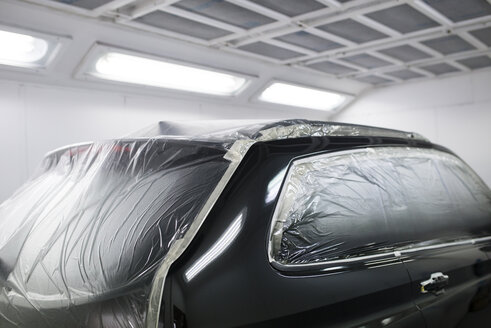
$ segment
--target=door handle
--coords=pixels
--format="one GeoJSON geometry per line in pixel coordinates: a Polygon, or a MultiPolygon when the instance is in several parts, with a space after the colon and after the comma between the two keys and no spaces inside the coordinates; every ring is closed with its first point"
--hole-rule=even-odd
{"type": "Polygon", "coordinates": [[[444,289],[449,283],[449,276],[444,274],[440,272],[435,272],[437,273],[432,273],[429,279],[421,282],[420,284],[421,288],[421,293],[425,294],[426,293],[430,292],[436,295],[442,294],[445,290],[444,289]]]}

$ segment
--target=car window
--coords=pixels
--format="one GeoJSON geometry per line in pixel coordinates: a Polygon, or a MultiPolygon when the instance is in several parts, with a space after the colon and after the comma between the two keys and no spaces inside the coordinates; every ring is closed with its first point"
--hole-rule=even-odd
{"type": "Polygon", "coordinates": [[[457,157],[437,150],[399,147],[380,147],[318,155],[294,161],[288,172],[273,219],[270,247],[270,256],[274,261],[285,264],[314,263],[376,254],[421,244],[425,245],[491,234],[491,191],[471,169],[457,157]]]}

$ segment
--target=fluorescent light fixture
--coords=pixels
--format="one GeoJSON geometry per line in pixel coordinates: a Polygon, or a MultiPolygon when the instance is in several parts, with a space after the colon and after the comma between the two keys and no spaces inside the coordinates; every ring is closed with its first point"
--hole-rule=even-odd
{"type": "Polygon", "coordinates": [[[238,235],[241,229],[243,221],[243,213],[240,213],[222,235],[209,250],[194,263],[185,273],[185,277],[188,282],[194,278],[197,275],[205,268],[225,251],[235,239],[238,235]]]}
{"type": "Polygon", "coordinates": [[[273,103],[290,106],[307,108],[311,109],[329,111],[336,109],[348,100],[348,96],[333,92],[285,83],[275,82],[265,89],[259,97],[260,102],[261,101],[273,103]]]}
{"type": "Polygon", "coordinates": [[[59,41],[54,37],[39,37],[33,34],[26,34],[17,30],[0,27],[0,64],[4,65],[28,68],[42,68],[47,66],[50,60],[59,47],[59,41]]]}
{"type": "Polygon", "coordinates": [[[213,69],[200,68],[185,64],[172,62],[167,60],[155,59],[109,50],[98,57],[92,70],[89,74],[97,78],[121,82],[179,90],[222,96],[232,96],[241,92],[247,85],[248,79],[244,77],[212,70],[213,69]]]}

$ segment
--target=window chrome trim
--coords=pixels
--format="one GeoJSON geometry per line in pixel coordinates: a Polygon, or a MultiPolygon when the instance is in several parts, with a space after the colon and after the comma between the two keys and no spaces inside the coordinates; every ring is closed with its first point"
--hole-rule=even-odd
{"type": "MultiPolygon", "coordinates": [[[[403,249],[397,249],[390,251],[369,255],[360,256],[344,259],[305,263],[289,264],[281,263],[274,259],[272,246],[273,242],[273,238],[274,228],[277,223],[280,210],[284,196],[286,183],[290,180],[292,173],[291,167],[295,164],[300,164],[307,163],[320,158],[326,158],[348,154],[353,154],[361,152],[365,152],[369,149],[392,148],[404,148],[419,149],[418,147],[414,147],[402,145],[401,146],[369,147],[339,151],[310,155],[292,160],[287,170],[288,170],[281,185],[281,189],[271,222],[268,240],[267,250],[269,262],[276,268],[286,271],[293,271],[304,268],[309,269],[323,268],[333,265],[338,265],[356,263],[383,258],[399,258],[404,255],[422,251],[450,247],[476,244],[491,241],[491,236],[459,240],[437,244],[403,249]]],[[[445,154],[452,157],[459,161],[460,159],[454,154],[431,148],[433,151],[445,154]]]]}
{"type": "Polygon", "coordinates": [[[275,265],[273,266],[283,269],[314,268],[319,268],[327,266],[363,262],[369,260],[373,260],[388,257],[400,258],[404,255],[422,251],[467,245],[473,245],[491,241],[491,236],[487,236],[485,237],[475,238],[437,244],[433,245],[396,250],[389,252],[380,253],[371,255],[361,256],[344,259],[302,264],[287,264],[281,263],[273,259],[269,262],[275,265]]]}

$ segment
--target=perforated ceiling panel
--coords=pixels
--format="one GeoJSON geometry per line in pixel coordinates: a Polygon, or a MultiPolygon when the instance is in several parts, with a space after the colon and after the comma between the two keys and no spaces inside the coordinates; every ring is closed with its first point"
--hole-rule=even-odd
{"type": "Polygon", "coordinates": [[[326,61],[323,62],[316,63],[309,65],[310,68],[323,72],[333,75],[340,75],[355,72],[357,70],[346,66],[326,61]]]}
{"type": "Polygon", "coordinates": [[[249,0],[252,2],[261,5],[265,7],[276,11],[282,14],[292,17],[315,11],[321,9],[325,8],[325,6],[319,2],[314,0],[280,0],[282,1],[274,0],[249,0]]]}
{"type": "Polygon", "coordinates": [[[360,66],[364,68],[376,68],[391,65],[391,63],[376,57],[366,54],[361,54],[357,55],[345,57],[342,60],[347,62],[353,64],[360,66]]]}
{"type": "Polygon", "coordinates": [[[116,23],[150,31],[216,48],[282,65],[291,66],[317,73],[379,85],[433,77],[445,74],[455,74],[480,69],[490,69],[491,51],[491,3],[487,0],[158,0],[28,0],[45,5],[51,3],[54,7],[102,18],[115,18],[116,23]]]}
{"type": "Polygon", "coordinates": [[[423,75],[407,69],[403,69],[405,70],[400,70],[386,73],[387,75],[400,79],[404,80],[408,80],[418,78],[423,77],[423,75]]]}
{"type": "Polygon", "coordinates": [[[491,67],[491,58],[487,56],[477,56],[479,57],[465,58],[467,59],[458,60],[459,63],[466,66],[471,69],[478,69],[491,67]]]}
{"type": "Polygon", "coordinates": [[[229,32],[221,29],[198,22],[174,15],[160,11],[155,11],[136,19],[136,21],[144,24],[189,36],[209,40],[229,34],[229,32]]]}
{"type": "Polygon", "coordinates": [[[458,22],[467,20],[488,15],[491,15],[491,8],[486,0],[424,0],[424,2],[428,4],[435,9],[453,21],[458,22]]]}
{"type": "Polygon", "coordinates": [[[408,45],[404,45],[385,49],[378,51],[381,53],[397,59],[402,61],[407,62],[415,61],[431,57],[431,55],[412,46],[408,45]]]}
{"type": "Polygon", "coordinates": [[[342,45],[338,43],[324,39],[320,37],[311,34],[303,31],[299,31],[294,33],[285,35],[275,39],[282,41],[314,51],[322,52],[327,50],[334,49],[342,47],[342,45]]]}
{"type": "Polygon", "coordinates": [[[467,42],[460,37],[455,35],[448,36],[424,41],[422,43],[427,46],[441,53],[446,55],[454,53],[462,52],[471,50],[476,49],[472,45],[467,42]]]}
{"type": "Polygon", "coordinates": [[[60,3],[62,3],[72,5],[81,8],[88,9],[90,10],[95,9],[112,1],[110,0],[53,0],[60,3]]]}
{"type": "Polygon", "coordinates": [[[193,0],[183,0],[178,2],[174,5],[175,7],[187,10],[197,14],[246,29],[250,29],[255,27],[274,22],[274,20],[268,17],[225,1],[193,0]]]}
{"type": "Polygon", "coordinates": [[[395,30],[401,33],[407,33],[426,29],[438,26],[439,24],[434,21],[410,6],[408,5],[400,5],[394,7],[382,10],[367,14],[366,16],[395,30]]]}
{"type": "Polygon", "coordinates": [[[440,63],[436,64],[423,66],[421,68],[432,73],[436,75],[449,74],[447,73],[457,72],[458,70],[457,68],[448,64],[444,63],[440,63]]]}
{"type": "Polygon", "coordinates": [[[362,82],[365,83],[377,85],[381,84],[390,83],[391,81],[391,80],[377,76],[372,75],[371,77],[370,75],[368,76],[357,78],[357,80],[362,82]]]}
{"type": "Polygon", "coordinates": [[[296,52],[266,43],[262,42],[253,43],[240,47],[239,49],[260,55],[270,57],[281,60],[288,59],[300,56],[301,54],[296,52]]]}
{"type": "Polygon", "coordinates": [[[489,47],[491,47],[491,27],[486,27],[488,28],[479,29],[472,31],[470,31],[470,34],[476,38],[481,42],[489,47]]]}
{"type": "Polygon", "coordinates": [[[322,30],[353,42],[359,43],[363,43],[376,40],[382,39],[388,37],[385,34],[369,27],[351,19],[347,19],[319,26],[318,25],[318,29],[322,30]]]}

